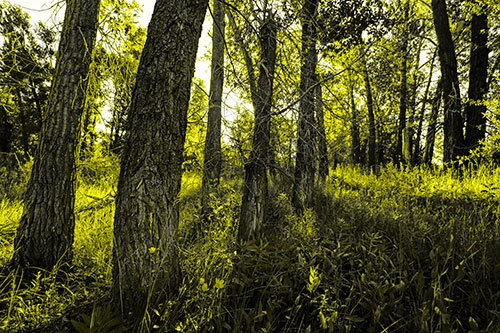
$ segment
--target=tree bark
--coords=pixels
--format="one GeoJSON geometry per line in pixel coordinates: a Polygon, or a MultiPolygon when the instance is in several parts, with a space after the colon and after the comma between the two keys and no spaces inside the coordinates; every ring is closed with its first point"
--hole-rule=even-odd
{"type": "Polygon", "coordinates": [[[464,122],[461,113],[461,106],[460,89],[458,77],[456,56],[455,49],[451,33],[445,0],[432,0],[432,7],[434,24],[438,42],[438,52],[441,65],[442,81],[442,88],[444,107],[444,151],[443,162],[448,163],[456,161],[459,156],[463,154],[463,150],[465,145],[463,131],[464,122]]]}
{"type": "Polygon", "coordinates": [[[480,141],[485,139],[486,127],[486,106],[484,102],[489,89],[487,80],[488,74],[488,57],[489,51],[487,46],[488,36],[488,18],[486,14],[486,5],[481,8],[481,13],[473,14],[471,24],[471,45],[468,100],[465,107],[466,117],[466,146],[469,154],[473,150],[478,147],[480,141]]]}
{"type": "Polygon", "coordinates": [[[255,86],[259,88],[252,95],[255,112],[252,148],[249,158],[245,166],[245,176],[243,186],[243,195],[240,210],[240,219],[238,233],[238,239],[240,242],[249,240],[258,236],[258,231],[262,225],[264,220],[265,207],[268,195],[267,163],[269,162],[271,109],[273,101],[273,86],[276,58],[277,38],[277,27],[271,13],[267,12],[267,17],[259,32],[259,36],[261,49],[258,84],[255,86]]]}
{"type": "Polygon", "coordinates": [[[96,34],[99,0],[70,0],[67,4],[61,39],[60,41],[55,75],[53,79],[47,112],[44,118],[42,133],[24,199],[24,209],[14,243],[15,252],[12,261],[13,265],[26,268],[32,266],[50,270],[59,262],[70,262],[72,255],[72,245],[74,236],[75,158],[80,134],[79,130],[84,104],[88,70],[96,34]]]}
{"type": "Polygon", "coordinates": [[[315,116],[314,92],[315,76],[317,61],[316,43],[317,35],[315,24],[318,12],[318,0],[304,0],[304,4],[302,10],[303,19],[302,26],[302,36],[301,67],[299,93],[301,97],[299,111],[297,147],[292,201],[296,209],[300,210],[312,207],[312,196],[315,178],[316,153],[315,116]]]}
{"type": "Polygon", "coordinates": [[[434,70],[435,59],[438,52],[435,51],[431,60],[431,62],[428,81],[425,90],[421,108],[420,112],[419,121],[417,129],[417,133],[415,143],[415,148],[413,154],[412,160],[414,165],[420,164],[422,160],[421,151],[421,145],[420,143],[422,134],[422,130],[425,117],[425,113],[426,107],[428,103],[430,87],[432,82],[432,78],[434,70]]]}
{"type": "Polygon", "coordinates": [[[177,234],[179,213],[177,198],[181,183],[183,152],[187,120],[187,112],[198,44],[208,0],[157,0],[148,29],[147,37],[140,61],[128,119],[127,131],[125,135],[116,200],[114,227],[112,302],[115,308],[120,310],[124,317],[141,318],[150,309],[176,295],[181,278],[178,260],[177,234]]]}
{"type": "Polygon", "coordinates": [[[224,48],[225,18],[224,9],[221,0],[214,0],[213,21],[212,52],[211,75],[209,101],[208,119],[204,153],[203,175],[202,182],[202,214],[203,220],[207,220],[211,212],[210,203],[210,194],[214,193],[219,184],[221,169],[222,158],[221,147],[221,114],[222,98],[224,78],[224,48]]]}
{"type": "Polygon", "coordinates": [[[327,143],[324,119],[323,101],[321,84],[317,75],[316,75],[315,98],[315,110],[317,122],[318,154],[318,180],[324,183],[329,173],[329,164],[327,143]]]}
{"type": "Polygon", "coordinates": [[[354,92],[354,84],[351,79],[351,71],[349,71],[350,96],[351,112],[351,159],[354,164],[362,164],[362,158],[360,134],[360,130],[358,120],[358,113],[356,108],[354,92]]]}
{"type": "Polygon", "coordinates": [[[432,108],[430,118],[428,125],[423,163],[427,165],[431,165],[433,157],[434,150],[435,140],[437,129],[437,123],[442,96],[442,79],[440,78],[437,85],[434,98],[432,102],[432,108]]]}
{"type": "Polygon", "coordinates": [[[407,76],[408,51],[409,33],[407,26],[409,13],[409,0],[406,0],[404,10],[404,25],[401,64],[401,73],[400,96],[400,104],[399,121],[397,133],[397,139],[395,156],[394,161],[395,166],[407,162],[403,150],[403,144],[405,136],[404,134],[407,128],[406,122],[408,99],[407,76]]]}
{"type": "Polygon", "coordinates": [[[369,123],[368,148],[368,166],[372,172],[372,173],[376,173],[376,128],[374,112],[373,105],[373,98],[370,80],[367,64],[366,56],[366,52],[363,51],[362,61],[364,80],[365,81],[366,99],[368,113],[369,123]]]}

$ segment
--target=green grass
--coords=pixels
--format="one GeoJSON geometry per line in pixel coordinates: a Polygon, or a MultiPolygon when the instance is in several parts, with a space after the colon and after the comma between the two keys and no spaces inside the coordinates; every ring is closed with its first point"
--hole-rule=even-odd
{"type": "MultiPolygon", "coordinates": [[[[241,246],[235,240],[239,209],[241,180],[224,179],[218,193],[212,198],[213,212],[210,224],[202,235],[192,236],[192,228],[199,221],[200,173],[192,172],[184,174],[180,198],[181,212],[180,235],[181,264],[184,278],[178,298],[168,302],[160,312],[147,320],[146,325],[168,331],[221,331],[272,332],[276,331],[409,332],[496,331],[500,329],[500,235],[498,227],[500,216],[499,194],[500,170],[486,167],[457,176],[446,170],[384,168],[378,177],[350,167],[338,167],[325,184],[315,188],[315,207],[297,217],[289,201],[288,186],[278,180],[272,183],[264,238],[241,246]]],[[[111,281],[112,229],[117,171],[116,162],[102,158],[90,162],[81,172],[77,190],[74,270],[69,273],[56,271],[41,274],[28,285],[22,284],[15,272],[2,271],[0,278],[0,328],[9,331],[32,329],[37,327],[70,328],[72,319],[81,331],[91,323],[95,326],[120,328],[120,324],[104,305],[111,281]]],[[[13,236],[22,211],[20,199],[6,199],[0,202],[0,259],[4,265],[12,254],[13,236]]]]}

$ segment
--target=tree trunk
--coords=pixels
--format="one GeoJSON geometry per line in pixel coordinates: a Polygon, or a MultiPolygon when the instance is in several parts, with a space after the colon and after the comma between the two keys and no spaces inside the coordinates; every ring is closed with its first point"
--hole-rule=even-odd
{"type": "Polygon", "coordinates": [[[316,76],[315,97],[315,110],[317,122],[318,154],[318,180],[324,183],[329,173],[329,167],[328,152],[324,119],[323,101],[321,84],[319,80],[319,76],[316,76]]]}
{"type": "Polygon", "coordinates": [[[362,154],[361,149],[360,131],[359,127],[358,118],[358,113],[356,108],[354,92],[354,84],[351,79],[351,72],[349,71],[350,92],[351,108],[351,159],[354,164],[361,164],[362,159],[361,154],[362,154]]]}
{"type": "Polygon", "coordinates": [[[369,122],[368,148],[368,165],[370,169],[373,173],[376,173],[376,128],[374,112],[373,105],[373,99],[370,80],[367,64],[366,56],[366,52],[362,50],[364,52],[362,58],[363,72],[365,84],[366,94],[366,98],[369,122]]]}
{"type": "Polygon", "coordinates": [[[434,24],[438,42],[438,52],[441,65],[442,81],[442,88],[444,107],[444,152],[443,161],[446,163],[455,162],[462,153],[465,145],[463,133],[463,127],[464,123],[461,113],[460,89],[458,77],[456,56],[455,49],[451,33],[445,0],[432,0],[432,7],[434,24]]]}
{"type": "Polygon", "coordinates": [[[59,48],[55,75],[53,79],[47,112],[44,118],[43,128],[32,171],[25,195],[23,213],[14,243],[15,252],[12,261],[12,265],[24,267],[34,266],[50,270],[59,262],[70,262],[72,255],[72,245],[74,236],[75,158],[80,133],[79,129],[84,103],[87,78],[96,32],[99,0],[68,0],[59,48]]]}
{"type": "Polygon", "coordinates": [[[25,105],[23,102],[21,94],[20,88],[16,88],[16,93],[18,101],[17,105],[19,112],[19,118],[21,130],[20,140],[25,158],[28,158],[29,154],[29,135],[27,127],[27,121],[25,111],[25,105]]]}
{"type": "Polygon", "coordinates": [[[417,129],[417,133],[415,143],[415,148],[413,152],[412,160],[414,165],[420,164],[422,159],[421,152],[421,144],[420,144],[422,133],[423,124],[425,117],[425,112],[429,97],[429,93],[434,69],[435,59],[438,52],[434,52],[431,62],[428,81],[426,87],[424,95],[420,112],[419,121],[417,129]]]}
{"type": "Polygon", "coordinates": [[[421,40],[416,51],[415,62],[415,68],[412,75],[413,81],[411,85],[411,96],[409,99],[409,108],[410,113],[408,117],[407,127],[406,140],[405,158],[408,163],[415,165],[413,157],[414,157],[414,152],[416,148],[419,144],[415,139],[415,120],[418,116],[417,111],[417,102],[418,76],[418,72],[420,65],[420,56],[423,43],[421,40]]]}
{"type": "Polygon", "coordinates": [[[469,154],[473,150],[478,147],[479,141],[485,139],[486,127],[486,115],[485,117],[486,107],[484,101],[488,92],[488,84],[487,80],[488,72],[488,57],[489,51],[487,46],[488,36],[488,19],[486,13],[486,6],[482,6],[480,14],[473,14],[471,24],[471,43],[470,66],[469,79],[468,100],[465,108],[467,124],[466,125],[466,146],[469,154]]]}
{"type": "MultiPolygon", "coordinates": [[[[0,152],[7,153],[11,152],[12,141],[13,137],[12,133],[13,129],[13,125],[9,121],[9,117],[6,108],[2,105],[0,105],[0,152]]],[[[2,162],[0,159],[0,163],[2,162]]]]}
{"type": "Polygon", "coordinates": [[[202,212],[203,220],[207,220],[211,212],[210,199],[210,194],[214,192],[218,186],[220,177],[222,157],[221,148],[221,111],[224,76],[224,48],[225,18],[224,9],[221,0],[214,0],[213,22],[212,45],[211,79],[210,85],[208,119],[204,153],[203,175],[202,182],[202,212]]]}
{"type": "Polygon", "coordinates": [[[432,102],[432,107],[430,119],[428,125],[426,140],[425,150],[423,163],[427,165],[431,165],[434,151],[435,140],[437,128],[437,123],[442,96],[442,79],[439,79],[436,89],[434,98],[432,102]]]}
{"type": "Polygon", "coordinates": [[[406,0],[404,10],[404,21],[403,42],[402,47],[401,70],[400,99],[400,105],[399,120],[397,134],[397,139],[394,163],[396,166],[407,162],[403,150],[405,135],[405,131],[407,131],[407,127],[406,123],[408,94],[407,81],[408,45],[409,39],[409,33],[407,25],[408,24],[409,8],[409,0],[406,0]]]}
{"type": "Polygon", "coordinates": [[[114,230],[112,301],[115,308],[120,310],[124,317],[141,318],[150,309],[156,309],[159,304],[165,302],[177,293],[181,277],[178,261],[177,233],[179,214],[177,198],[181,183],[183,152],[187,120],[187,112],[198,44],[208,0],[157,0],[148,29],[147,37],[140,61],[129,114],[117,191],[114,230]]]}
{"type": "MultiPolygon", "coordinates": [[[[261,28],[259,34],[261,49],[258,84],[257,83],[258,90],[253,89],[252,98],[255,110],[254,129],[251,153],[245,167],[245,176],[243,186],[243,195],[240,210],[240,219],[238,233],[238,241],[245,241],[257,237],[258,230],[263,223],[264,217],[264,210],[268,195],[267,164],[269,160],[269,150],[271,110],[273,99],[273,85],[276,59],[277,35],[277,27],[270,12],[266,12],[268,16],[261,28]]],[[[247,69],[252,67],[247,65],[247,69]]]]}
{"type": "Polygon", "coordinates": [[[292,201],[296,209],[300,210],[312,207],[312,194],[315,178],[316,151],[315,138],[315,113],[314,94],[315,74],[317,62],[317,55],[316,46],[317,32],[315,27],[318,9],[318,0],[304,0],[304,4],[302,10],[303,15],[302,30],[301,68],[300,79],[299,93],[301,97],[299,111],[297,147],[292,201]]]}

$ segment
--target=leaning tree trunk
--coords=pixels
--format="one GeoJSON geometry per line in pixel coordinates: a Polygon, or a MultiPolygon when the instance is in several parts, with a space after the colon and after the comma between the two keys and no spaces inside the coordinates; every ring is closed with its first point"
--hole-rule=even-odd
{"type": "Polygon", "coordinates": [[[318,76],[315,76],[317,80],[315,88],[315,112],[317,120],[317,133],[318,143],[317,141],[318,149],[318,180],[324,183],[329,173],[329,167],[328,152],[324,119],[323,101],[322,92],[322,87],[318,76]]]}
{"type": "Polygon", "coordinates": [[[155,309],[177,293],[181,278],[178,260],[177,234],[179,214],[177,198],[181,183],[181,168],[187,121],[187,112],[198,44],[208,0],[157,0],[148,29],[147,37],[140,61],[129,114],[116,197],[116,208],[114,222],[113,279],[111,294],[113,305],[124,317],[141,318],[150,309],[155,309]]]}
{"type": "Polygon", "coordinates": [[[464,123],[461,113],[460,89],[457,68],[457,62],[454,44],[451,33],[445,0],[432,0],[432,7],[434,24],[438,42],[438,52],[441,65],[442,81],[442,88],[444,107],[444,152],[443,161],[446,163],[455,162],[462,153],[465,145],[463,133],[463,127],[464,123]]]}
{"type": "Polygon", "coordinates": [[[419,121],[417,129],[417,133],[415,141],[415,148],[413,152],[412,160],[414,165],[420,164],[422,159],[421,154],[421,144],[420,144],[422,133],[423,126],[425,115],[425,111],[428,103],[430,87],[431,86],[434,69],[435,59],[438,52],[434,52],[431,62],[428,81],[426,87],[424,94],[421,108],[419,117],[419,121]]]}
{"type": "Polygon", "coordinates": [[[59,48],[55,75],[53,79],[47,112],[44,118],[41,138],[36,154],[32,171],[25,195],[23,213],[14,243],[15,253],[12,260],[13,265],[24,267],[34,266],[50,270],[59,262],[67,262],[71,260],[75,221],[74,214],[75,186],[75,160],[80,132],[80,125],[84,104],[91,55],[96,35],[99,0],[70,0],[67,5],[59,48]]]}
{"type": "Polygon", "coordinates": [[[315,110],[314,97],[315,74],[317,62],[316,39],[317,39],[316,22],[318,7],[318,0],[305,0],[302,10],[303,14],[302,33],[301,67],[299,93],[301,97],[299,111],[297,147],[292,201],[296,209],[300,210],[312,207],[312,196],[315,178],[316,151],[315,146],[315,118],[314,114],[315,110]]]}
{"type": "Polygon", "coordinates": [[[210,194],[214,192],[218,186],[220,177],[222,157],[221,148],[221,113],[222,97],[224,78],[224,42],[225,26],[224,9],[221,0],[214,0],[213,23],[212,48],[211,78],[210,85],[208,119],[204,153],[204,158],[202,184],[202,212],[203,220],[206,221],[211,213],[210,202],[210,194]]]}
{"type": "Polygon", "coordinates": [[[488,57],[489,51],[487,46],[488,36],[488,19],[485,13],[487,6],[481,6],[481,13],[473,15],[471,23],[471,43],[470,66],[469,79],[468,100],[465,108],[467,124],[466,125],[466,145],[468,152],[478,147],[480,141],[485,139],[486,127],[486,107],[484,100],[488,92],[488,84],[487,80],[488,72],[488,57]]]}
{"type": "MultiPolygon", "coordinates": [[[[252,88],[252,99],[255,111],[253,140],[251,153],[245,167],[245,176],[243,186],[243,195],[240,210],[240,219],[238,233],[238,241],[244,241],[257,237],[258,229],[262,226],[264,219],[264,210],[268,194],[267,165],[269,160],[270,140],[270,132],[271,110],[273,99],[273,84],[276,58],[277,36],[277,27],[270,13],[265,13],[269,16],[263,25],[260,30],[261,60],[259,69],[258,88],[258,92],[252,88]]],[[[250,74],[250,66],[247,66],[250,74]]]]}
{"type": "Polygon", "coordinates": [[[372,173],[376,173],[376,131],[375,118],[373,106],[373,98],[370,80],[367,64],[366,57],[366,51],[361,50],[364,52],[362,58],[363,72],[365,84],[367,104],[369,123],[368,148],[368,166],[372,172],[372,173]]]}

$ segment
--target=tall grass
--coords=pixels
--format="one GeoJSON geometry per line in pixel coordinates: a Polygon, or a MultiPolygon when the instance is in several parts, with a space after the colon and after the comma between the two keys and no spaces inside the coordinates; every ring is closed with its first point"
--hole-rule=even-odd
{"type": "MultiPolygon", "coordinates": [[[[376,177],[351,167],[337,167],[326,183],[315,188],[315,206],[301,215],[296,214],[290,202],[289,185],[278,179],[272,180],[264,235],[258,240],[241,245],[236,242],[241,179],[224,179],[218,192],[211,198],[212,214],[204,232],[193,237],[193,231],[199,224],[201,174],[195,171],[184,174],[180,197],[181,221],[179,230],[181,261],[184,280],[177,298],[171,300],[142,327],[167,331],[197,331],[294,332],[321,331],[362,332],[500,331],[500,274],[499,191],[500,170],[484,167],[457,175],[448,170],[431,170],[420,168],[399,169],[388,166],[376,177]]],[[[2,329],[12,331],[43,327],[54,330],[102,328],[126,329],[103,303],[111,282],[112,229],[117,168],[116,162],[101,156],[81,166],[77,192],[74,269],[68,273],[54,271],[41,274],[29,284],[22,284],[16,272],[2,271],[0,283],[0,324],[2,329]]],[[[22,209],[20,200],[4,198],[0,205],[0,249],[2,263],[6,263],[12,253],[12,240],[22,209]]]]}

